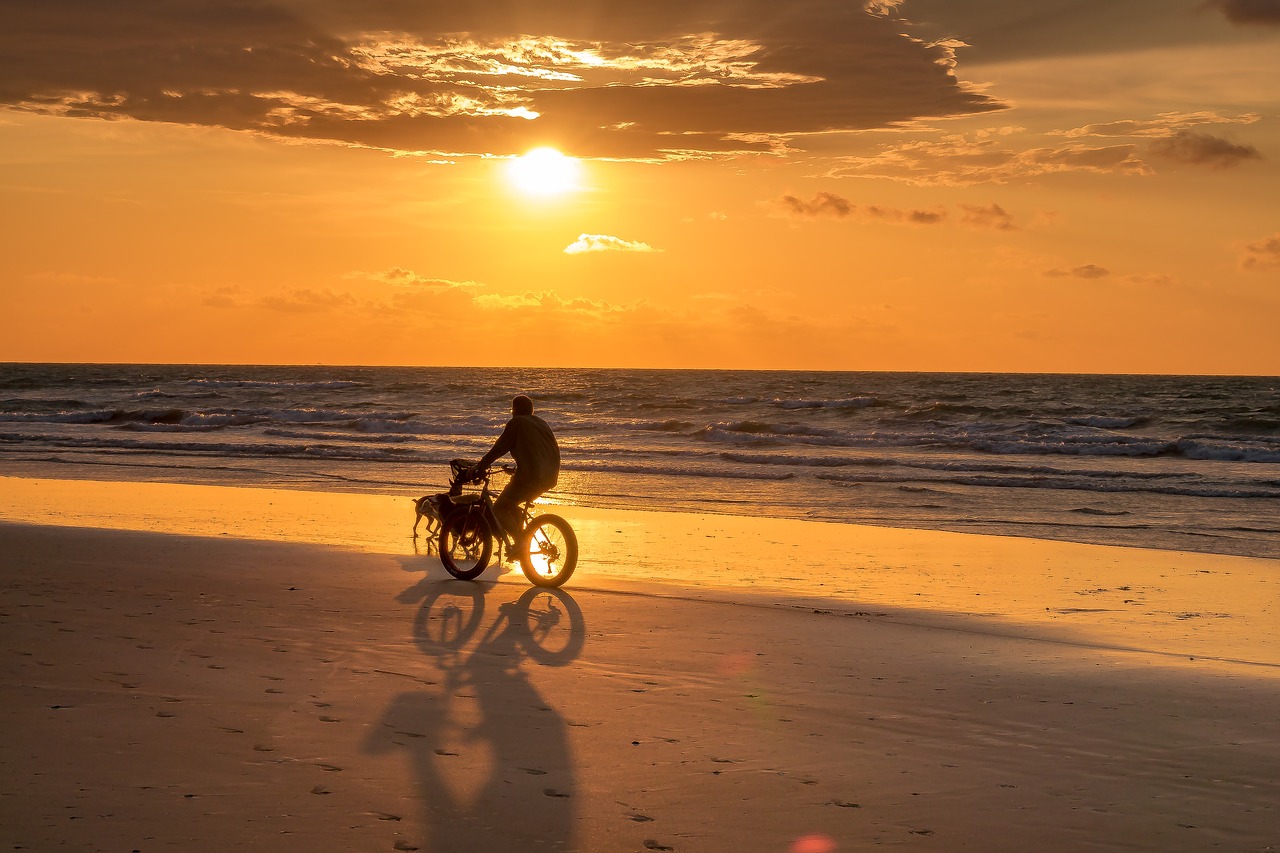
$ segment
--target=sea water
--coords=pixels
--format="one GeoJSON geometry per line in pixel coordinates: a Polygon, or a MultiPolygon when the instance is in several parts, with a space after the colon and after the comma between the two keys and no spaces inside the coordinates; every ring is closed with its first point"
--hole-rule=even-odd
{"type": "Polygon", "coordinates": [[[444,488],[449,459],[480,457],[502,429],[514,394],[527,393],[558,435],[564,459],[561,481],[547,499],[590,506],[773,516],[990,533],[1280,558],[1280,378],[747,371],[0,364],[0,475],[171,481],[417,495],[444,488]]]}

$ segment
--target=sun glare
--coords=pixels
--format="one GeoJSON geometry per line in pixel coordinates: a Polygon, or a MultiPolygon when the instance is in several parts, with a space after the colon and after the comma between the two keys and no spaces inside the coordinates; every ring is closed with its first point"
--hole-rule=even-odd
{"type": "Polygon", "coordinates": [[[507,168],[508,179],[520,190],[531,195],[552,195],[567,192],[576,188],[580,163],[574,158],[567,156],[552,148],[542,146],[510,161],[507,168]]]}

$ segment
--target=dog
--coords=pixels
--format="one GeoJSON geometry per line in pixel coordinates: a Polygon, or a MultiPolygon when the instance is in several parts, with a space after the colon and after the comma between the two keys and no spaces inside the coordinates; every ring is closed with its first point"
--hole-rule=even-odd
{"type": "Polygon", "coordinates": [[[438,531],[441,520],[439,501],[440,495],[428,495],[414,500],[416,516],[413,527],[413,538],[417,538],[419,524],[425,517],[427,521],[426,532],[428,536],[434,536],[438,531]]]}

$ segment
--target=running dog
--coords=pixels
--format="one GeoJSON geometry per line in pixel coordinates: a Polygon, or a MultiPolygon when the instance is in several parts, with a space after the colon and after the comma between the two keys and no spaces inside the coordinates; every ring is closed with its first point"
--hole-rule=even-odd
{"type": "Polygon", "coordinates": [[[418,525],[423,519],[427,519],[426,534],[433,537],[438,531],[441,518],[439,503],[440,495],[428,495],[414,500],[416,516],[413,528],[413,537],[418,538],[418,525]]]}

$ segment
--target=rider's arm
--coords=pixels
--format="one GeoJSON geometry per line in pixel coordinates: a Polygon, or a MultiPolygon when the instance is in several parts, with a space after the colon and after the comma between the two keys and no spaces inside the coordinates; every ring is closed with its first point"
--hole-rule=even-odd
{"type": "Polygon", "coordinates": [[[476,465],[476,469],[482,470],[492,465],[494,461],[510,452],[514,448],[516,440],[516,428],[514,419],[508,423],[490,451],[484,455],[476,465]]]}

